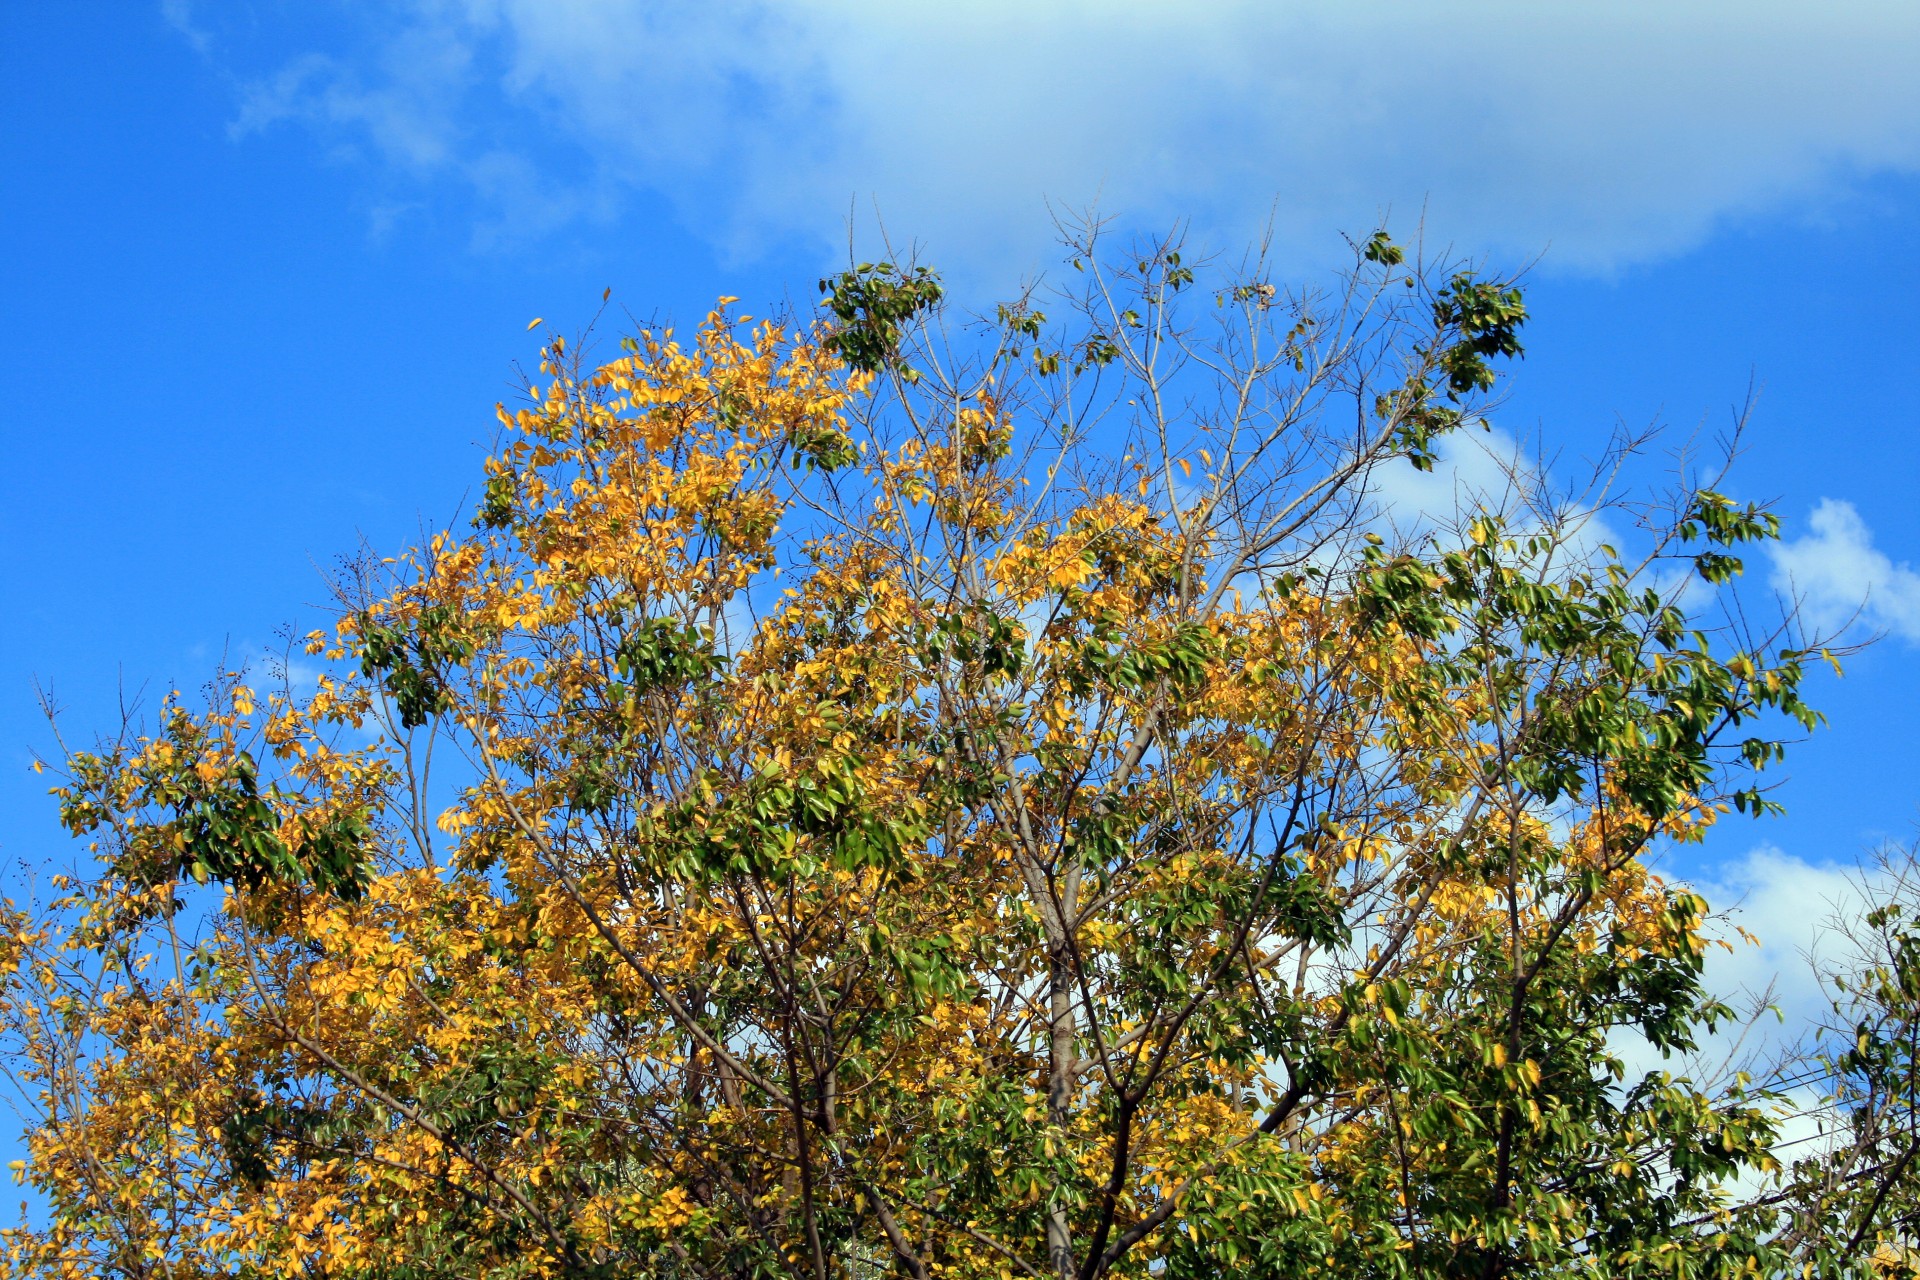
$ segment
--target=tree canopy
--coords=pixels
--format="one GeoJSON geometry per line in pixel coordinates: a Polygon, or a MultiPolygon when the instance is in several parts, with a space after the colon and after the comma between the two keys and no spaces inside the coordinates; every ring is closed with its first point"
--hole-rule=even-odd
{"type": "Polygon", "coordinates": [[[552,335],[524,406],[507,409],[472,523],[341,575],[339,615],[277,689],[236,671],[56,769],[61,817],[97,858],[6,919],[4,1027],[35,1116],[23,1169],[45,1208],[6,1240],[11,1272],[67,1276],[710,1277],[1715,1276],[1865,1268],[1887,1232],[1792,1232],[1789,1200],[1743,1192],[1777,1165],[1767,1095],[1628,1063],[1684,1050],[1730,1011],[1702,988],[1707,904],[1654,874],[1648,855],[1770,801],[1758,776],[1816,716],[1800,697],[1813,649],[1691,618],[1682,599],[1730,581],[1778,523],[1693,472],[1636,514],[1633,551],[1598,540],[1594,505],[1547,497],[1525,477],[1424,523],[1377,501],[1386,468],[1432,470],[1447,436],[1479,429],[1527,316],[1515,282],[1413,261],[1382,233],[1326,289],[1287,291],[1257,256],[1238,270],[1187,262],[1173,240],[1115,254],[1089,231],[1054,287],[968,317],[923,267],[863,262],[824,282],[820,319],[750,320],[725,299],[691,335],[642,329],[607,353],[552,335]]]}

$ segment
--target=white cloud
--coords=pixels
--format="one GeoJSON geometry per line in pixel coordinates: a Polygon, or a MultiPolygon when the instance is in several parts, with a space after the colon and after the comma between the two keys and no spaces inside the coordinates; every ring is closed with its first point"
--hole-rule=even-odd
{"type": "MultiPolygon", "coordinates": [[[[1626,554],[1631,548],[1602,508],[1556,482],[1544,459],[1530,452],[1525,444],[1497,426],[1482,430],[1465,426],[1439,441],[1435,469],[1423,473],[1397,457],[1374,468],[1368,477],[1368,498],[1376,514],[1371,523],[1398,545],[1414,544],[1436,534],[1443,543],[1460,543],[1468,521],[1481,514],[1499,515],[1516,538],[1549,531],[1556,542],[1555,563],[1593,563],[1605,545],[1626,554]]],[[[1676,595],[1688,584],[1662,580],[1651,585],[1676,595]]],[[[1682,602],[1688,608],[1704,604],[1706,597],[1689,591],[1682,602]]]]}
{"type": "MultiPolygon", "coordinates": [[[[1822,1031],[1848,1022],[1834,1011],[1823,975],[1851,970],[1859,961],[1858,940],[1849,937],[1872,904],[1911,897],[1912,884],[1898,884],[1898,864],[1853,866],[1811,863],[1764,844],[1695,885],[1720,914],[1720,933],[1732,949],[1709,951],[1705,979],[1709,990],[1743,1013],[1764,997],[1778,1012],[1759,1012],[1746,1027],[1722,1029],[1702,1057],[1762,1069],[1779,1062],[1794,1062],[1793,1051],[1805,1051],[1822,1031]],[[1736,924],[1758,940],[1757,946],[1737,936],[1736,924]]],[[[1787,1089],[1775,1151],[1786,1161],[1805,1158],[1844,1138],[1844,1124],[1823,1098],[1829,1083],[1799,1059],[1787,1078],[1798,1086],[1787,1089]]]]}
{"type": "MultiPolygon", "coordinates": [[[[1678,1059],[1665,1059],[1636,1033],[1623,1031],[1613,1036],[1609,1047],[1626,1062],[1630,1082],[1646,1071],[1665,1070],[1711,1087],[1730,1083],[1733,1070],[1746,1069],[1757,1079],[1787,1086],[1774,1114],[1777,1125],[1775,1151],[1785,1162],[1808,1157],[1845,1136],[1824,1096],[1829,1083],[1801,1057],[1822,1031],[1838,1022],[1821,973],[1850,970],[1857,961],[1856,943],[1846,936],[1872,903],[1912,896],[1912,885],[1896,885],[1897,870],[1875,864],[1849,866],[1812,863],[1764,844],[1691,882],[1715,911],[1709,934],[1730,945],[1708,950],[1704,982],[1707,991],[1735,1009],[1737,1018],[1703,1039],[1698,1052],[1678,1059]]],[[[1772,1184],[1767,1176],[1750,1173],[1730,1190],[1748,1196],[1772,1184]]]]}
{"type": "Polygon", "coordinates": [[[1722,1080],[1734,1069],[1749,1069],[1757,1075],[1788,1060],[1833,1015],[1829,992],[1820,978],[1824,967],[1847,964],[1849,957],[1843,926],[1862,917],[1869,901],[1891,890],[1885,874],[1858,866],[1809,862],[1766,844],[1693,880],[1689,886],[1704,896],[1714,915],[1708,934],[1718,941],[1708,950],[1703,980],[1707,991],[1733,1009],[1737,1018],[1703,1039],[1699,1051],[1683,1060],[1667,1060],[1636,1034],[1620,1033],[1611,1047],[1627,1061],[1631,1075],[1660,1068],[1705,1081],[1722,1080]]]}
{"type": "Polygon", "coordinates": [[[1920,643],[1920,575],[1905,562],[1896,563],[1874,545],[1872,533],[1850,502],[1822,498],[1808,521],[1809,534],[1774,546],[1770,553],[1774,561],[1773,584],[1799,604],[1803,622],[1811,632],[1832,633],[1853,624],[1868,630],[1891,633],[1913,643],[1920,643]]]}
{"type": "Polygon", "coordinates": [[[1708,957],[1706,976],[1710,989],[1736,1007],[1769,992],[1781,1015],[1770,1038],[1799,1035],[1829,1012],[1828,999],[1819,979],[1819,960],[1838,923],[1864,915],[1868,896],[1881,881],[1858,866],[1811,863],[1764,844],[1738,860],[1722,866],[1693,885],[1724,918],[1722,933],[1732,950],[1715,949],[1708,957]],[[1758,939],[1757,947],[1737,937],[1733,925],[1758,939]]]}
{"type": "Polygon", "coordinates": [[[1335,229],[1365,230],[1387,205],[1404,228],[1426,208],[1433,233],[1468,248],[1527,255],[1549,244],[1555,265],[1596,270],[1687,248],[1726,218],[1835,200],[1860,174],[1920,169],[1920,11],[1907,0],[1691,0],[1541,5],[1508,0],[1211,0],[977,0],[939,5],[873,0],[414,0],[406,10],[374,10],[372,52],[354,62],[297,62],[259,85],[241,117],[252,126],[284,118],[354,132],[394,162],[462,171],[498,148],[489,133],[534,131],[574,160],[532,155],[554,189],[640,189],[673,200],[689,224],[735,252],[796,238],[822,249],[843,241],[850,204],[877,205],[897,233],[923,239],[943,262],[1037,263],[1044,202],[1101,207],[1152,221],[1191,216],[1200,232],[1238,243],[1270,208],[1282,247],[1323,253],[1335,229]]]}
{"type": "Polygon", "coordinates": [[[1438,442],[1439,460],[1432,471],[1421,472],[1402,459],[1393,459],[1373,469],[1368,478],[1369,492],[1383,519],[1393,525],[1402,537],[1414,537],[1431,528],[1453,526],[1481,511],[1504,512],[1537,497],[1543,480],[1517,440],[1503,431],[1462,428],[1438,442]]]}

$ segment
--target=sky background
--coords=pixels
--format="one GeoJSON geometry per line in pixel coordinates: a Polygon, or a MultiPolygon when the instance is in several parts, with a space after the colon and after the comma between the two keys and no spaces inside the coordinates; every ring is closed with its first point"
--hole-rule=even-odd
{"type": "Polygon", "coordinates": [[[1920,5],[1853,0],[1554,4],[1373,0],[634,2],[622,0],[91,0],[57,5],[0,0],[0,355],[6,464],[0,478],[0,858],[35,866],[69,857],[31,755],[56,753],[35,689],[51,690],[74,743],[116,723],[122,697],[200,684],[225,652],[242,659],[323,620],[321,571],[361,541],[390,552],[466,511],[515,363],[537,358],[536,315],[569,332],[590,318],[604,290],[641,320],[695,321],[721,292],[754,310],[811,297],[815,279],[884,226],[943,268],[962,298],[986,300],[1058,265],[1047,209],[1098,207],[1130,226],[1189,219],[1196,245],[1231,251],[1269,225],[1288,273],[1311,282],[1379,221],[1504,267],[1531,262],[1527,351],[1499,423],[1511,439],[1541,439],[1576,466],[1618,423],[1718,430],[1757,387],[1750,446],[1730,488],[1777,504],[1790,540],[1749,573],[1882,640],[1812,689],[1833,725],[1791,756],[1785,820],[1729,823],[1675,865],[1768,942],[1720,963],[1724,983],[1756,981],[1785,966],[1790,1002],[1812,998],[1791,962],[1854,861],[1878,841],[1911,838],[1920,800],[1920,574],[1920,408],[1920,75],[1920,5]]]}

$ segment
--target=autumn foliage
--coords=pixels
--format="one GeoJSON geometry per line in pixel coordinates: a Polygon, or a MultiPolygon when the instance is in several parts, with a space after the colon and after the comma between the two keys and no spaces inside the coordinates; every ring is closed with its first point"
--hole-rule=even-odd
{"type": "Polygon", "coordinates": [[[37,1113],[24,1174],[45,1207],[5,1242],[11,1272],[71,1276],[1267,1276],[1734,1275],[1780,1266],[1772,1220],[1725,1198],[1733,1179],[1769,1169],[1770,1112],[1754,1097],[1624,1065],[1626,1039],[1678,1050],[1724,1011],[1700,990],[1705,904],[1652,873],[1649,852],[1767,801],[1754,779],[1799,720],[1803,651],[1698,628],[1675,603],[1689,581],[1726,584],[1773,521],[1688,477],[1663,508],[1641,507],[1633,558],[1591,537],[1593,507],[1542,499],[1528,476],[1415,529],[1368,496],[1383,468],[1431,469],[1448,436],[1473,432],[1526,315],[1511,284],[1415,266],[1384,236],[1363,243],[1336,288],[1290,295],[1254,269],[1208,274],[1162,243],[1111,262],[1091,236],[1062,273],[1072,286],[966,323],[928,272],[864,263],[829,281],[821,320],[751,321],[725,301],[690,335],[641,331],[601,357],[555,335],[488,464],[473,523],[341,577],[338,622],[305,644],[317,680],[222,676],[202,702],[171,698],[147,728],[72,754],[58,780],[61,817],[97,858],[7,921],[4,1023],[37,1113]]]}

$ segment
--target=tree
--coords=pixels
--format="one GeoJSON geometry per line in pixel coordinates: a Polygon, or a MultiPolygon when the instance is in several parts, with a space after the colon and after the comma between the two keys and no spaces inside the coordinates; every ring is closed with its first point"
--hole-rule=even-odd
{"type": "Polygon", "coordinates": [[[1382,467],[1432,469],[1443,438],[1478,426],[1527,313],[1514,283],[1410,262],[1384,232],[1361,243],[1336,289],[1283,292],[1257,256],[1238,273],[1188,263],[1173,240],[1112,259],[1092,228],[1075,241],[1067,288],[964,321],[926,268],[862,263],[823,283],[824,320],[752,323],[723,300],[690,342],[643,330],[600,365],[557,335],[491,460],[474,525],[345,576],[337,625],[305,646],[331,665],[313,689],[260,695],[237,673],[160,709],[156,728],[71,754],[55,793],[99,862],[8,920],[5,1024],[39,1110],[23,1172],[49,1208],[9,1244],[17,1272],[134,1275],[1037,1276],[1743,1274],[1778,1259],[1771,1219],[1729,1211],[1728,1180],[1770,1164],[1766,1100],[1658,1073],[1623,1079],[1619,1036],[1677,1051],[1726,1011],[1701,990],[1704,904],[1647,868],[1657,843],[1695,839],[1728,808],[1768,809],[1755,775],[1813,715],[1798,693],[1809,649],[1698,629],[1674,602],[1690,577],[1725,585],[1776,521],[1691,477],[1664,507],[1645,506],[1639,557],[1594,541],[1590,506],[1553,501],[1516,471],[1512,497],[1400,538],[1368,494],[1382,467]]]}

